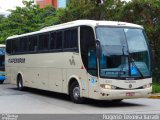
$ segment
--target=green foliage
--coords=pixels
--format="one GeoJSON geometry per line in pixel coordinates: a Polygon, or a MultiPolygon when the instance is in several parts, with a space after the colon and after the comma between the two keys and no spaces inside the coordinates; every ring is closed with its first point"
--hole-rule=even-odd
{"type": "Polygon", "coordinates": [[[160,84],[155,84],[157,83],[153,84],[152,89],[152,93],[160,93],[160,84]]]}
{"type": "MultiPolygon", "coordinates": [[[[9,18],[5,18],[2,16],[0,16],[0,43],[4,43],[6,38],[9,36],[17,34],[21,34],[30,32],[38,30],[48,25],[48,19],[51,17],[49,16],[54,16],[56,11],[53,7],[49,6],[43,9],[40,9],[39,6],[34,4],[34,1],[28,1],[30,2],[24,1],[23,0],[23,5],[24,3],[25,7],[16,7],[16,9],[14,10],[10,10],[11,14],[7,17],[9,18]]],[[[51,24],[51,23],[49,24],[50,26],[51,24]]]]}

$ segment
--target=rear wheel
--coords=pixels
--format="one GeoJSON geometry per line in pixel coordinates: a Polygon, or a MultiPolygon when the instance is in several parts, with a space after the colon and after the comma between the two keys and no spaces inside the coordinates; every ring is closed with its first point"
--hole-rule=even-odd
{"type": "Polygon", "coordinates": [[[75,103],[79,103],[77,104],[83,103],[83,98],[80,97],[80,88],[78,82],[76,82],[76,81],[72,83],[70,87],[70,92],[69,90],[71,100],[75,103]]]}
{"type": "Polygon", "coordinates": [[[3,84],[4,80],[2,80],[1,82],[0,80],[0,84],[3,84]]]}
{"type": "Polygon", "coordinates": [[[22,91],[24,89],[22,76],[20,75],[18,75],[17,82],[17,86],[18,90],[22,91]]]}

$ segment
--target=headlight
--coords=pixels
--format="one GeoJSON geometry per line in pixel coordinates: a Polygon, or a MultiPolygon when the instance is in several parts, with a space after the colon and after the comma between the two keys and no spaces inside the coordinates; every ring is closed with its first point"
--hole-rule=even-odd
{"type": "Polygon", "coordinates": [[[100,86],[105,89],[116,89],[116,87],[112,85],[106,84],[101,84],[100,86]]]}
{"type": "Polygon", "coordinates": [[[151,87],[152,85],[153,84],[148,84],[143,86],[144,89],[147,88],[151,87]]]}

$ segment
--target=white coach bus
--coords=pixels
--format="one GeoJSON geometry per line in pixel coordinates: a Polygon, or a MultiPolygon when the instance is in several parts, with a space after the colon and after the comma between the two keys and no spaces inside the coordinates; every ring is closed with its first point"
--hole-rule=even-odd
{"type": "Polygon", "coordinates": [[[29,87],[63,93],[70,95],[72,101],[76,103],[81,103],[85,97],[100,100],[110,100],[121,101],[122,99],[139,98],[148,97],[151,93],[152,89],[151,66],[150,51],[148,45],[147,38],[143,27],[138,25],[124,22],[104,21],[82,20],[78,20],[76,21],[70,22],[45,28],[39,31],[20,35],[11,36],[6,41],[6,73],[7,79],[10,83],[17,84],[18,89],[22,90],[25,87],[29,87]]]}

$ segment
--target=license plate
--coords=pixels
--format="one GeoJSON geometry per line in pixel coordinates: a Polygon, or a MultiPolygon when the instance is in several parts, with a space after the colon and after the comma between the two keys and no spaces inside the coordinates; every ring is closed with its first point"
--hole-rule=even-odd
{"type": "Polygon", "coordinates": [[[129,97],[134,96],[135,96],[135,93],[133,92],[128,92],[127,91],[126,96],[131,96],[129,97]]]}

